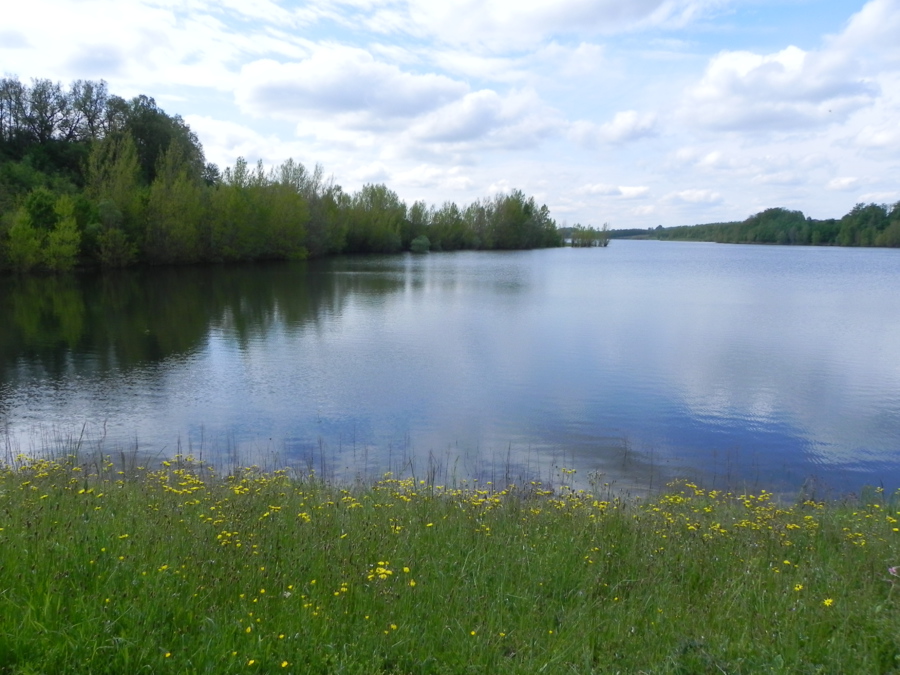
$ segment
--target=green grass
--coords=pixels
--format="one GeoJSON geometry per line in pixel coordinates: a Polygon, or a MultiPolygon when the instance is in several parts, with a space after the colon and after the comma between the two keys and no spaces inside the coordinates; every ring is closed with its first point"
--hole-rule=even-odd
{"type": "Polygon", "coordinates": [[[779,504],[769,495],[710,494],[688,483],[673,485],[666,494],[645,502],[600,499],[580,491],[543,489],[540,485],[446,487],[388,477],[372,485],[344,488],[301,475],[245,469],[225,478],[182,457],[157,470],[136,467],[124,471],[108,462],[90,471],[71,460],[50,461],[19,458],[0,472],[0,672],[7,673],[582,673],[897,673],[900,655],[900,612],[889,567],[899,562],[898,505],[878,490],[859,502],[779,504]]]}

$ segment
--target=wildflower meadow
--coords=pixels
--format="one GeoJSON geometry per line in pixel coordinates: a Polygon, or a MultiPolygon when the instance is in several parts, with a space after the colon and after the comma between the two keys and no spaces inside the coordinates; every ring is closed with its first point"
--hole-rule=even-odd
{"type": "Polygon", "coordinates": [[[21,456],[9,459],[0,472],[0,673],[305,673],[326,674],[559,673],[888,673],[900,668],[900,576],[900,499],[877,489],[860,498],[825,503],[808,499],[786,504],[769,493],[709,492],[692,483],[673,483],[660,495],[640,500],[560,486],[480,484],[477,480],[448,485],[389,474],[376,481],[342,485],[320,480],[313,474],[243,468],[224,474],[182,455],[153,467],[72,457],[49,460],[21,456]]]}

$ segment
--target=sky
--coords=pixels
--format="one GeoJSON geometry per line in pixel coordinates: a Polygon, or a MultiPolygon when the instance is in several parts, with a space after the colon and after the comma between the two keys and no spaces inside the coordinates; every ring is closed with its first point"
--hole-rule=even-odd
{"type": "Polygon", "coordinates": [[[558,224],[637,228],[741,220],[770,206],[797,209],[814,218],[841,217],[858,202],[895,203],[900,193],[900,0],[321,0],[29,0],[5,8],[0,26],[0,72],[27,82],[34,78],[107,80],[110,92],[125,97],[148,94],[170,115],[180,114],[201,139],[208,160],[224,168],[240,157],[274,166],[291,157],[311,168],[317,164],[347,191],[382,182],[406,201],[465,203],[517,188],[549,207],[558,224]]]}

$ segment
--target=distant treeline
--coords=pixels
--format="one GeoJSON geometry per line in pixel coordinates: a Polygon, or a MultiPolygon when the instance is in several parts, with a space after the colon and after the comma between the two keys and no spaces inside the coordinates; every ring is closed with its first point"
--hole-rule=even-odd
{"type": "Polygon", "coordinates": [[[0,270],[67,270],[78,265],[120,267],[135,264],[161,264],[310,258],[343,253],[391,253],[405,250],[518,249],[558,246],[563,243],[548,209],[517,190],[460,207],[449,201],[437,208],[420,201],[408,206],[384,185],[372,183],[351,194],[326,177],[320,165],[311,170],[293,159],[267,171],[261,162],[251,167],[242,157],[224,171],[206,161],[199,139],[179,116],[169,116],[147,95],[127,100],[108,93],[106,82],[76,81],[66,88],[49,80],[34,80],[27,86],[14,77],[0,78],[0,270]]]}
{"type": "Polygon", "coordinates": [[[880,204],[858,204],[847,214],[839,219],[816,220],[805,216],[801,211],[794,211],[781,208],[772,208],[751,216],[744,221],[673,227],[610,231],[612,238],[643,238],[703,241],[726,243],[752,243],[765,244],[900,247],[900,201],[892,206],[880,204]]]}

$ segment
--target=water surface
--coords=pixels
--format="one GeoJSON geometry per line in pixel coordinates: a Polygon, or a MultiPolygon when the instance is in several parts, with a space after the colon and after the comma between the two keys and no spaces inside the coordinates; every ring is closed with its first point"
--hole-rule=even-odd
{"type": "Polygon", "coordinates": [[[900,485],[900,250],[735,246],[684,242],[616,241],[607,248],[388,256],[252,266],[140,270],[97,277],[0,279],[0,416],[8,452],[41,450],[65,437],[82,437],[96,448],[135,447],[159,458],[180,451],[204,452],[209,459],[291,463],[343,478],[405,468],[424,478],[430,467],[443,480],[559,479],[562,468],[576,469],[583,482],[592,471],[618,486],[656,487],[677,474],[715,484],[791,491],[812,483],[843,493],[867,484],[900,485]]]}

